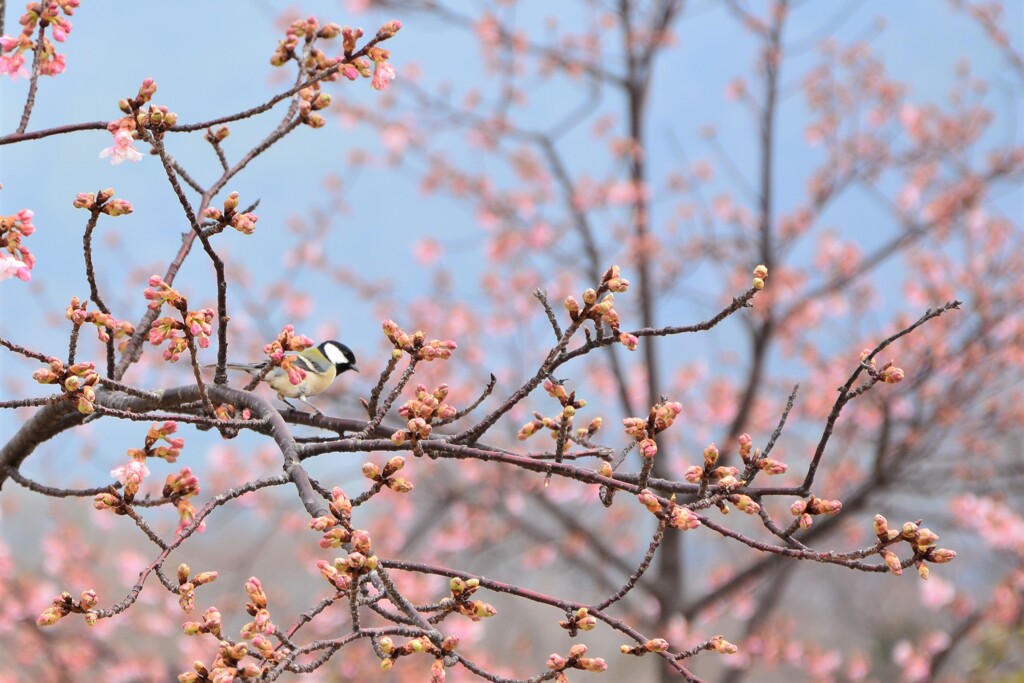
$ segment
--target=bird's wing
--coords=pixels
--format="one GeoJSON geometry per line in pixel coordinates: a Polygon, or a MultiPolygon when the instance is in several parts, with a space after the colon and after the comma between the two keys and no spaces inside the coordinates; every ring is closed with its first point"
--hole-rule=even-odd
{"type": "Polygon", "coordinates": [[[330,363],[321,363],[316,360],[303,355],[298,355],[296,365],[307,371],[317,374],[322,374],[328,371],[330,367],[332,367],[330,363]]]}

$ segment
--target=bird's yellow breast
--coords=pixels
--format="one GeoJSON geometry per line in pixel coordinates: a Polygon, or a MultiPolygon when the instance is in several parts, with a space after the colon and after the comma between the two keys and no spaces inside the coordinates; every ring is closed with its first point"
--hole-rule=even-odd
{"type": "Polygon", "coordinates": [[[277,393],[279,397],[290,398],[308,397],[318,395],[329,387],[335,378],[337,370],[331,365],[326,372],[319,374],[307,371],[304,379],[298,384],[292,384],[286,372],[282,371],[273,373],[266,381],[277,393]]]}

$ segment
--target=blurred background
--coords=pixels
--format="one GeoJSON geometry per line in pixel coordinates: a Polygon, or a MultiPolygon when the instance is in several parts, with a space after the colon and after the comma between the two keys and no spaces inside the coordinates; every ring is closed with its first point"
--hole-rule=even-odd
{"type": "MultiPolygon", "coordinates": [[[[565,325],[561,301],[588,288],[613,263],[634,286],[615,300],[624,330],[705,321],[748,288],[754,265],[769,265],[768,286],[753,305],[706,333],[643,341],[635,353],[620,347],[566,367],[564,379],[590,402],[579,424],[602,415],[599,443],[622,449],[621,417],[644,414],[661,395],[683,403],[685,413],[661,445],[657,475],[677,480],[713,441],[733,465],[740,433],[764,447],[796,382],[802,388],[775,457],[790,465],[782,484],[801,481],[839,387],[857,366],[860,354],[938,305],[959,298],[965,305],[883,352],[908,374],[903,384],[877,387],[843,413],[814,492],[844,502],[843,516],[817,520],[803,541],[816,549],[844,551],[872,545],[871,517],[882,512],[894,525],[923,518],[960,557],[922,582],[911,567],[900,577],[769,560],[706,529],[675,535],[618,614],[683,650],[720,632],[741,648],[734,657],[700,654],[691,669],[709,680],[1019,680],[1023,528],[1021,517],[1022,236],[1024,151],[1020,130],[1024,2],[693,2],[373,1],[299,3],[223,0],[215,4],[87,2],[73,15],[63,75],[42,79],[28,130],[120,118],[117,104],[151,76],[159,87],[153,99],[190,124],[247,109],[290,87],[296,70],[268,63],[290,20],[310,16],[367,30],[397,18],[403,29],[387,44],[398,78],[380,93],[365,81],[333,83],[325,128],[300,127],[227,183],[260,218],[253,236],[225,231],[214,243],[228,267],[231,359],[253,361],[286,323],[316,340],[340,339],[355,350],[362,373],[342,378],[316,404],[332,415],[355,417],[389,356],[381,319],[460,343],[454,360],[422,369],[415,381],[452,385],[451,403],[464,407],[497,375],[491,408],[534,373],[554,339],[533,291],[543,287],[565,325]]],[[[651,516],[625,498],[606,511],[593,488],[479,464],[416,461],[408,469],[416,491],[362,517],[380,553],[445,564],[586,603],[617,591],[639,562],[655,528],[651,516]]],[[[78,619],[41,632],[33,620],[58,592],[101,588],[101,607],[120,601],[158,552],[120,518],[94,512],[89,498],[46,500],[7,481],[0,503],[6,620],[7,680],[94,680],[98,655],[110,680],[166,680],[215,652],[214,640],[182,639],[177,601],[154,584],[125,616],[133,625],[127,653],[99,643],[128,628],[113,618],[88,631],[78,619]],[[72,634],[81,649],[36,657],[72,634]]],[[[67,354],[67,301],[88,295],[81,250],[85,214],[70,205],[76,194],[112,187],[135,207],[132,216],[100,220],[95,249],[101,289],[116,318],[136,322],[144,313],[146,280],[165,271],[189,227],[156,158],[113,166],[98,155],[112,137],[99,129],[0,146],[0,212],[35,211],[33,280],[0,282],[0,337],[50,356],[67,354]]],[[[242,625],[245,578],[260,575],[286,624],[326,594],[313,562],[324,557],[291,490],[247,496],[217,514],[177,561],[223,574],[202,598],[242,625]]],[[[569,648],[556,611],[488,595],[505,622],[457,625],[467,656],[510,678],[538,675],[548,654],[569,648]]],[[[99,487],[142,439],[147,425],[100,420],[45,443],[20,470],[50,487],[99,487]]],[[[186,448],[178,466],[154,467],[153,486],[185,464],[204,482],[199,504],[220,491],[281,469],[274,444],[248,434],[231,441],[185,428],[186,448]]],[[[653,660],[619,657],[620,634],[599,631],[583,640],[609,661],[611,680],[669,680],[653,660]]],[[[168,151],[202,184],[217,179],[221,166],[200,133],[167,135],[168,151]]],[[[556,414],[557,403],[539,391],[488,434],[488,440],[528,452],[545,450],[547,434],[516,446],[515,434],[533,413],[556,414]]],[[[358,470],[373,454],[325,455],[307,463],[320,482],[356,494],[367,486],[358,470]]],[[[150,350],[125,381],[152,389],[190,383],[191,370],[150,350]]],[[[231,125],[224,149],[233,163],[275,128],[288,104],[231,125]]],[[[216,304],[213,268],[196,249],[175,281],[195,309],[216,304]]],[[[3,400],[48,394],[30,378],[38,364],[5,351],[0,357],[3,400]]],[[[360,680],[378,666],[369,649],[348,648],[308,680],[360,680]]],[[[27,93],[27,80],[3,80],[0,136],[15,131],[27,93]]],[[[444,596],[446,581],[403,575],[404,587],[426,603],[444,596]]],[[[34,409],[0,411],[0,434],[6,443],[34,409]]],[[[348,615],[323,613],[310,634],[343,634],[348,615]]],[[[736,510],[721,521],[762,540],[771,538],[736,510]]],[[[153,510],[146,517],[165,535],[178,524],[174,512],[153,510]]],[[[424,681],[426,667],[411,663],[389,675],[424,681]]],[[[7,3],[4,33],[15,34],[21,5],[7,3]]],[[[83,335],[80,356],[102,358],[102,345],[83,335]]],[[[787,525],[789,498],[765,506],[787,525]]],[[[620,471],[636,472],[640,458],[632,452],[620,471]]],[[[457,668],[449,680],[474,679],[457,668]]]]}

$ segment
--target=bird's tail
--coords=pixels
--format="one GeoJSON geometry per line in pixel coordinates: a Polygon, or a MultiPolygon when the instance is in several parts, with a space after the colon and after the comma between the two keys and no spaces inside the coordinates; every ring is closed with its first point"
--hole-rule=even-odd
{"type": "MultiPolygon", "coordinates": [[[[225,368],[233,370],[238,370],[250,373],[258,372],[263,369],[264,364],[254,364],[232,363],[226,363],[225,368]]],[[[216,367],[216,364],[207,364],[202,366],[205,368],[212,368],[216,367]]]]}

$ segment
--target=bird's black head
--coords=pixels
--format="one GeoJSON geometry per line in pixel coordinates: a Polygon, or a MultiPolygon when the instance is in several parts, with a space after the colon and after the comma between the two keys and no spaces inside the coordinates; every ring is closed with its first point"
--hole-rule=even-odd
{"type": "Polygon", "coordinates": [[[336,373],[340,375],[342,373],[349,370],[353,370],[358,371],[354,354],[348,346],[334,340],[321,343],[318,348],[329,361],[335,365],[336,373]]]}

